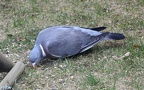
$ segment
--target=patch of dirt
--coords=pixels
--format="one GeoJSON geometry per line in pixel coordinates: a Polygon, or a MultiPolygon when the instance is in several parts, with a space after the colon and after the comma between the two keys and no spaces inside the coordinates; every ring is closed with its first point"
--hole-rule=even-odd
{"type": "Polygon", "coordinates": [[[2,42],[5,38],[6,40],[6,35],[4,31],[1,30],[0,33],[0,42],[2,42]]]}
{"type": "Polygon", "coordinates": [[[7,22],[6,20],[1,20],[0,18],[0,42],[2,42],[5,38],[6,40],[6,34],[4,29],[6,28],[7,22]]]}
{"type": "Polygon", "coordinates": [[[116,82],[116,90],[132,90],[133,88],[132,87],[125,84],[127,82],[131,82],[131,79],[129,78],[119,78],[116,82]]]}
{"type": "Polygon", "coordinates": [[[25,63],[26,64],[28,64],[29,60],[29,54],[30,50],[26,51],[21,51],[20,53],[16,53],[10,52],[8,54],[4,54],[4,56],[5,56],[11,60],[15,63],[18,61],[21,61],[25,63]]]}

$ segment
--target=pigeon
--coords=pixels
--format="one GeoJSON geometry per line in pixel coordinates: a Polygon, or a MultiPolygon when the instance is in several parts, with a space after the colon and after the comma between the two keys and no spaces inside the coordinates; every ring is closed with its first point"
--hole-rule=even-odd
{"type": "Polygon", "coordinates": [[[87,50],[91,48],[98,43],[104,40],[120,40],[125,38],[125,36],[123,34],[119,33],[101,32],[99,32],[107,28],[105,27],[87,28],[85,28],[77,26],[54,26],[47,28],[39,32],[39,33],[34,46],[30,53],[29,57],[30,61],[31,62],[33,67],[37,66],[42,60],[46,58],[53,59],[61,59],[79,54],[86,51],[87,50]]]}

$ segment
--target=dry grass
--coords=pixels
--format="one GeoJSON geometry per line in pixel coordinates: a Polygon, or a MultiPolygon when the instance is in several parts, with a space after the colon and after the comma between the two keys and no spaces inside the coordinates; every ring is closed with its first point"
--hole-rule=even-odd
{"type": "MultiPolygon", "coordinates": [[[[34,44],[38,32],[45,28],[52,26],[61,25],[77,25],[82,27],[86,27],[107,26],[107,31],[116,32],[120,32],[127,36],[127,39],[120,41],[112,41],[99,43],[99,44],[90,50],[80,55],[62,60],[52,61],[48,61],[47,63],[43,64],[36,68],[26,67],[25,71],[17,81],[13,87],[14,90],[77,90],[94,90],[98,89],[119,90],[142,90],[144,87],[144,37],[144,8],[144,0],[101,0],[62,0],[24,0],[1,0],[0,7],[0,49],[7,57],[11,59],[15,62],[20,60],[27,64],[28,62],[28,55],[34,44]],[[130,55],[121,59],[116,59],[113,57],[119,57],[123,56],[126,52],[130,52],[130,55]]],[[[4,77],[5,74],[0,77],[4,77]]]]}

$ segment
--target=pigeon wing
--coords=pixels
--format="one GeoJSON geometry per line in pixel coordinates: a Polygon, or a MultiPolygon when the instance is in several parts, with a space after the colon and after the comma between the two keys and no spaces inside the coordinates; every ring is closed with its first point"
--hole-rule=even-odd
{"type": "Polygon", "coordinates": [[[65,37],[58,39],[51,40],[46,42],[47,49],[49,53],[53,56],[60,58],[64,58],[70,56],[83,52],[87,50],[93,46],[98,42],[102,40],[103,40],[103,38],[109,33],[103,33],[99,35],[95,36],[91,36],[90,34],[82,32],[81,30],[74,30],[76,31],[67,32],[70,34],[65,37]]]}
{"type": "Polygon", "coordinates": [[[77,54],[80,50],[82,45],[82,42],[80,38],[79,37],[79,36],[73,34],[75,33],[71,33],[71,34],[67,36],[62,38],[49,41],[47,41],[47,44],[46,42],[48,52],[53,56],[62,58],[70,56],[77,54]]]}
{"type": "Polygon", "coordinates": [[[90,38],[91,42],[88,43],[83,45],[83,47],[81,49],[80,53],[81,53],[89,49],[95,45],[99,42],[105,39],[105,36],[106,38],[109,33],[110,32],[108,32],[104,32],[106,33],[103,33],[99,35],[95,36],[91,36],[90,38]]]}

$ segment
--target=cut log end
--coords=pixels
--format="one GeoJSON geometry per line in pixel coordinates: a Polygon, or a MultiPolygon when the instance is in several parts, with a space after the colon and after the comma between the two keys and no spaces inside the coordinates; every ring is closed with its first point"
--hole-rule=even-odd
{"type": "MultiPolygon", "coordinates": [[[[27,65],[23,64],[23,62],[20,62],[20,61],[15,64],[15,66],[10,70],[10,72],[8,73],[3,80],[1,81],[1,83],[0,83],[0,90],[3,90],[3,88],[6,88],[7,87],[7,88],[10,88],[18,78],[20,74],[22,73],[25,67],[27,65]],[[2,89],[1,88],[2,88],[2,89]]],[[[5,89],[4,90],[5,90],[5,89]]]]}
{"type": "Polygon", "coordinates": [[[7,58],[1,53],[0,54],[0,72],[9,72],[12,68],[14,66],[14,62],[13,64],[12,60],[10,60],[7,58]]]}

